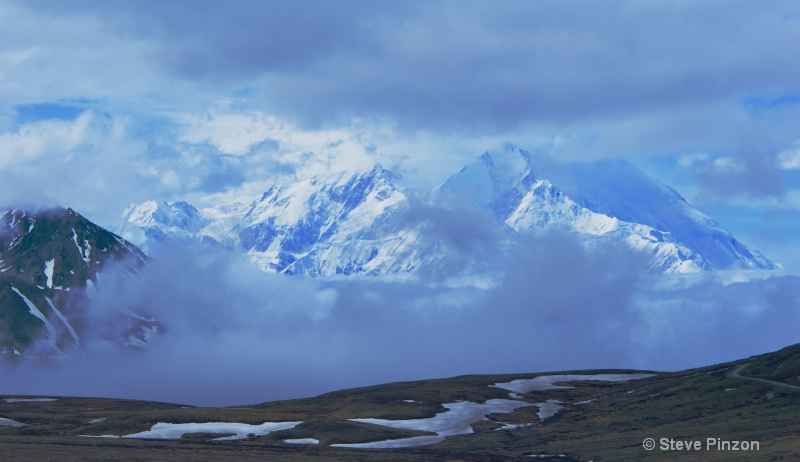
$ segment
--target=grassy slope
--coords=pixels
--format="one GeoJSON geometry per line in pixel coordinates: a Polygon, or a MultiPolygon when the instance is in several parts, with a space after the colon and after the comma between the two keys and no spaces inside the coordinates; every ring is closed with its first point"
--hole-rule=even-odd
{"type": "MultiPolygon", "coordinates": [[[[260,460],[271,457],[287,460],[525,460],[532,454],[566,454],[561,460],[629,461],[642,460],[776,460],[800,454],[800,391],[730,376],[730,372],[740,364],[751,363],[741,374],[776,380],[796,379],[800,345],[774,353],[730,363],[674,373],[662,373],[652,378],[622,383],[600,382],[574,382],[574,388],[529,392],[523,399],[532,403],[555,399],[570,403],[593,400],[585,405],[567,404],[557,416],[539,423],[535,407],[521,408],[512,413],[489,416],[490,420],[475,424],[473,435],[452,437],[437,445],[393,450],[349,450],[326,447],[333,443],[370,441],[419,435],[424,433],[351,422],[346,419],[362,417],[412,419],[429,417],[445,410],[440,404],[462,400],[481,402],[493,398],[508,398],[506,391],[488,385],[542,374],[466,376],[447,379],[397,383],[340,391],[306,399],[273,402],[234,408],[188,408],[169,404],[105,399],[65,398],[53,402],[10,403],[0,400],[0,416],[30,424],[24,428],[0,427],[0,442],[4,456],[18,460],[233,460],[260,460]],[[305,421],[294,429],[277,432],[262,437],[230,442],[209,441],[221,435],[190,435],[179,441],[154,441],[80,438],[76,435],[125,434],[145,430],[157,421],[180,422],[225,421],[251,423],[290,420],[305,421]],[[645,437],[704,441],[711,436],[727,440],[760,441],[760,452],[677,451],[645,451],[640,444],[645,437]],[[291,446],[281,441],[288,438],[318,438],[320,446],[291,446]],[[501,423],[536,424],[510,431],[495,431],[501,423]],[[96,418],[106,418],[103,422],[88,424],[96,418]]],[[[628,371],[579,371],[585,373],[628,371]]]]}

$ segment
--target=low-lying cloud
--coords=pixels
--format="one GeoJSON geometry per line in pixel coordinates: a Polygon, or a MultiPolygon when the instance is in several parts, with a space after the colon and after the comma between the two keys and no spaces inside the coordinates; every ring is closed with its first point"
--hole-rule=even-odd
{"type": "Polygon", "coordinates": [[[242,256],[198,246],[163,246],[139,276],[103,276],[88,312],[91,323],[82,334],[82,347],[65,352],[58,364],[34,360],[3,366],[0,393],[99,396],[148,399],[199,405],[231,405],[308,396],[336,389],[395,381],[443,377],[471,373],[539,372],[585,368],[634,368],[672,370],[724,361],[773,350],[800,340],[795,328],[800,320],[800,282],[796,276],[779,276],[726,284],[709,275],[670,278],[645,275],[640,257],[623,248],[600,244],[587,248],[570,235],[557,233],[530,239],[514,257],[497,268],[495,288],[447,288],[424,281],[403,283],[359,277],[335,281],[261,273],[242,256]],[[145,351],[119,346],[100,335],[120,312],[156,317],[163,328],[145,351]]]}

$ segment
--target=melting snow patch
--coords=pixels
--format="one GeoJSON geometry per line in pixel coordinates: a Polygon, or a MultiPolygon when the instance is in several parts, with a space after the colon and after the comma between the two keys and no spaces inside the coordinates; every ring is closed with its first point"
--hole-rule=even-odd
{"type": "Polygon", "coordinates": [[[539,407],[540,410],[537,414],[540,420],[544,420],[553,416],[564,406],[561,406],[562,402],[557,400],[547,400],[547,403],[536,403],[535,405],[539,407]]]}
{"type": "Polygon", "coordinates": [[[407,400],[403,400],[403,402],[410,403],[416,403],[416,401],[411,399],[405,399],[407,400]]]}
{"type": "Polygon", "coordinates": [[[16,427],[18,427],[16,428],[28,426],[27,425],[13,420],[4,418],[0,418],[0,426],[7,426],[16,427]]]}
{"type": "Polygon", "coordinates": [[[319,444],[319,440],[318,439],[310,438],[302,438],[300,439],[290,439],[284,440],[284,443],[293,444],[319,444]]]}
{"type": "Polygon", "coordinates": [[[52,402],[58,400],[55,398],[8,398],[3,400],[8,403],[33,402],[52,402]]]}
{"type": "Polygon", "coordinates": [[[174,424],[160,422],[153,425],[151,430],[122,436],[122,438],[163,439],[180,439],[184,434],[193,433],[206,433],[229,434],[233,432],[234,436],[216,438],[215,441],[244,439],[249,435],[262,436],[274,431],[289,429],[293,428],[303,422],[266,422],[260,425],[254,425],[238,423],[215,422],[174,424]]]}
{"type": "Polygon", "coordinates": [[[573,388],[569,386],[555,385],[556,382],[580,381],[608,381],[612,382],[636,380],[654,376],[655,374],[636,373],[634,374],[604,374],[582,375],[555,375],[541,376],[531,379],[519,379],[503,383],[495,383],[492,387],[502,388],[517,393],[526,393],[531,391],[540,390],[560,389],[573,388]]]}
{"type": "Polygon", "coordinates": [[[99,419],[94,419],[90,421],[89,420],[89,424],[94,424],[99,423],[107,419],[105,418],[97,418],[99,419]]]}
{"type": "Polygon", "coordinates": [[[495,429],[495,431],[515,430],[516,429],[535,426],[534,425],[533,423],[519,424],[517,424],[503,423],[503,426],[499,428],[495,429]]]}
{"type": "Polygon", "coordinates": [[[486,415],[494,413],[508,413],[520,407],[531,406],[531,404],[519,401],[500,399],[492,399],[483,404],[471,402],[462,402],[443,404],[448,411],[440,413],[431,418],[411,420],[392,420],[365,418],[361,419],[349,419],[353,421],[397,428],[432,432],[438,434],[433,436],[423,436],[366,443],[344,444],[333,444],[332,447],[357,448],[395,448],[434,444],[443,441],[445,437],[473,433],[471,424],[486,419],[486,415]]]}

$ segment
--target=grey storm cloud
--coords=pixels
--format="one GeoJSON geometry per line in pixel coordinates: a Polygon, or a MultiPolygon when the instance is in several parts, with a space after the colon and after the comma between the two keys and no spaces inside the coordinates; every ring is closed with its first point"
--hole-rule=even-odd
{"type": "Polygon", "coordinates": [[[333,123],[348,117],[387,118],[412,129],[500,130],[517,128],[529,123],[558,124],[693,108],[700,104],[723,103],[736,106],[738,99],[764,88],[772,94],[795,93],[800,71],[793,63],[800,50],[800,7],[796,3],[708,2],[661,3],[628,1],[568,2],[369,2],[365,1],[233,2],[69,2],[21,2],[22,6],[61,15],[89,14],[97,17],[114,33],[153,43],[151,53],[168,73],[191,80],[253,85],[255,77],[264,107],[308,124],[333,123]]]}

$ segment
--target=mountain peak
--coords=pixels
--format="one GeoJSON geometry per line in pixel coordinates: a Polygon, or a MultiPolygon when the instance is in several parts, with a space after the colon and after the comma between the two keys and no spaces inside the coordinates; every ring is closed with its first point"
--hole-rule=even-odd
{"type": "Polygon", "coordinates": [[[87,288],[97,283],[98,274],[106,264],[112,261],[123,263],[124,267],[136,269],[145,262],[145,255],[129,242],[91,222],[70,208],[56,207],[37,211],[16,210],[0,215],[0,306],[0,351],[24,350],[43,330],[47,332],[47,345],[57,349],[64,341],[78,344],[79,326],[70,322],[75,307],[85,306],[86,300],[82,298],[87,288]]]}
{"type": "Polygon", "coordinates": [[[674,190],[651,178],[625,160],[616,160],[568,164],[559,164],[544,155],[533,155],[512,145],[505,145],[502,150],[486,152],[475,161],[447,179],[436,191],[448,202],[458,201],[492,211],[493,215],[519,232],[528,232],[555,227],[574,231],[591,239],[614,236],[641,250],[647,249],[659,261],[653,265],[658,271],[671,272],[732,267],[772,269],[776,266],[757,253],[749,250],[715,222],[692,207],[674,190]]]}

